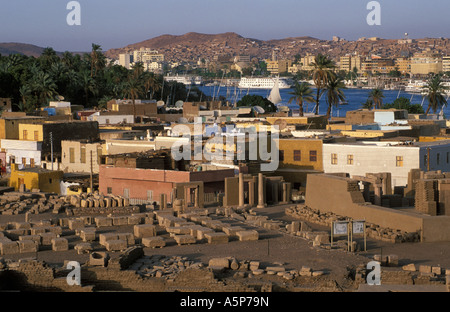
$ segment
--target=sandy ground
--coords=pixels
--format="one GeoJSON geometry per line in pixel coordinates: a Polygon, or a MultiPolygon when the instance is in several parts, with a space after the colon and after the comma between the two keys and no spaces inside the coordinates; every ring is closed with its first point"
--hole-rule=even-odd
{"type": "MultiPolygon", "coordinates": [[[[240,260],[253,260],[261,262],[262,267],[276,263],[282,263],[287,270],[294,269],[300,270],[304,265],[315,270],[323,270],[329,273],[330,277],[338,281],[344,279],[348,272],[348,268],[367,263],[371,260],[374,254],[398,254],[400,265],[411,263],[438,266],[445,268],[450,268],[450,242],[436,243],[412,243],[394,244],[367,239],[367,252],[352,253],[338,249],[328,250],[323,248],[313,247],[311,242],[302,238],[275,231],[252,227],[239,221],[223,217],[218,217],[221,221],[248,228],[258,229],[260,236],[259,241],[243,242],[232,240],[228,244],[212,245],[205,243],[199,243],[191,245],[178,246],[173,239],[169,239],[166,247],[159,249],[144,248],[145,255],[186,256],[191,260],[200,261],[207,264],[210,259],[216,257],[234,257],[240,260]]],[[[2,258],[16,260],[22,258],[34,257],[56,266],[62,266],[65,260],[84,262],[88,261],[88,255],[78,255],[72,247],[81,240],[73,234],[66,236],[72,249],[64,252],[54,252],[49,249],[30,254],[6,255],[2,258]]],[[[267,207],[257,213],[267,215],[271,219],[291,222],[295,219],[284,214],[284,209],[289,206],[267,207]]],[[[24,221],[25,215],[7,216],[1,215],[0,223],[15,221],[24,221]]],[[[99,231],[100,233],[113,231],[128,232],[133,232],[133,226],[122,226],[99,231]]],[[[59,216],[49,213],[31,216],[33,221],[41,219],[51,219],[59,216]]],[[[316,230],[329,230],[329,229],[309,223],[316,230]]],[[[103,246],[97,245],[94,250],[104,250],[103,246]]],[[[113,258],[119,253],[110,253],[113,258]]],[[[68,217],[62,214],[59,217],[68,217]]]]}

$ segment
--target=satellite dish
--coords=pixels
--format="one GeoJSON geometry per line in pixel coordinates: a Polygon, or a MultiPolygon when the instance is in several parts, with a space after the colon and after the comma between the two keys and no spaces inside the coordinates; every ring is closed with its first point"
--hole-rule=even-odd
{"type": "Polygon", "coordinates": [[[275,126],[278,126],[279,130],[282,130],[286,128],[287,124],[286,120],[282,119],[277,119],[274,123],[275,126]]]}
{"type": "Polygon", "coordinates": [[[165,105],[164,101],[158,101],[157,103],[157,107],[161,107],[165,106],[165,105]]]}
{"type": "Polygon", "coordinates": [[[56,97],[59,101],[63,101],[64,100],[64,96],[58,95],[56,97]]]}
{"type": "Polygon", "coordinates": [[[183,106],[184,102],[180,100],[175,103],[175,107],[179,108],[183,108],[183,106]]]}
{"type": "Polygon", "coordinates": [[[179,117],[178,123],[183,124],[184,124],[188,123],[188,119],[183,117],[181,117],[180,119],[179,117]]]}
{"type": "Polygon", "coordinates": [[[253,110],[259,114],[264,114],[265,112],[265,110],[260,106],[253,106],[253,110]]]}

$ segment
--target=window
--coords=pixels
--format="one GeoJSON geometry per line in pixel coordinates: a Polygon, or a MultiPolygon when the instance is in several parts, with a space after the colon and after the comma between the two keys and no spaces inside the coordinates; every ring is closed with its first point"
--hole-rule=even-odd
{"type": "Polygon", "coordinates": [[[23,130],[23,140],[28,140],[28,131],[27,130],[23,130]]]}
{"type": "Polygon", "coordinates": [[[106,119],[106,124],[109,124],[110,122],[110,120],[108,119],[106,119]]]}
{"type": "Polygon", "coordinates": [[[396,156],[396,167],[403,167],[403,156],[396,156]]]}
{"type": "Polygon", "coordinates": [[[310,150],[310,161],[312,162],[316,162],[317,160],[317,152],[316,150],[312,150],[311,152],[310,150]]]}
{"type": "Polygon", "coordinates": [[[448,151],[446,154],[446,159],[447,165],[449,162],[450,158],[450,154],[448,151]]]}
{"type": "Polygon", "coordinates": [[[437,159],[436,157],[437,165],[441,164],[440,163],[440,153],[437,153],[437,159]]]}
{"type": "Polygon", "coordinates": [[[52,179],[50,177],[49,182],[49,184],[52,184],[52,179]]]}
{"type": "Polygon", "coordinates": [[[337,165],[338,163],[338,155],[334,153],[332,153],[331,156],[331,164],[333,165],[337,165]]]}
{"type": "Polygon", "coordinates": [[[279,153],[279,161],[284,161],[284,150],[280,150],[279,153]]]}
{"type": "Polygon", "coordinates": [[[112,194],[112,187],[107,187],[107,194],[112,194]]]}
{"type": "Polygon", "coordinates": [[[124,198],[129,198],[129,189],[124,189],[124,198]]]}
{"type": "Polygon", "coordinates": [[[35,162],[34,158],[30,158],[30,165],[33,169],[35,166],[35,162]]]}
{"type": "Polygon", "coordinates": [[[69,158],[70,163],[75,163],[75,152],[74,148],[69,148],[69,156],[70,160],[69,158]]]}
{"type": "Polygon", "coordinates": [[[22,158],[22,163],[25,168],[26,165],[26,158],[22,158]]]}
{"type": "Polygon", "coordinates": [[[350,155],[347,155],[347,165],[353,165],[354,163],[353,155],[352,154],[348,154],[350,155]]]}
{"type": "Polygon", "coordinates": [[[299,150],[294,150],[293,155],[294,161],[301,161],[301,151],[299,150]]]}
{"type": "Polygon", "coordinates": [[[38,131],[34,131],[34,141],[39,141],[39,132],[38,131]]]}
{"type": "Polygon", "coordinates": [[[424,166],[427,166],[428,160],[428,159],[427,155],[424,155],[424,166]]]}
{"type": "Polygon", "coordinates": [[[85,147],[81,147],[80,152],[80,162],[84,164],[86,163],[86,149],[85,147]]]}
{"type": "Polygon", "coordinates": [[[147,190],[147,200],[149,201],[153,201],[153,191],[151,190],[147,190]]]}

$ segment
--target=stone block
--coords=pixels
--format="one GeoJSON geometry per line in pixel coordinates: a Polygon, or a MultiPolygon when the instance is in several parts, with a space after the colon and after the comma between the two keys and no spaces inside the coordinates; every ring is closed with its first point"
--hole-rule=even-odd
{"type": "Polygon", "coordinates": [[[38,248],[39,244],[36,241],[32,240],[22,240],[18,241],[19,248],[19,252],[22,253],[38,252],[38,248]]]}
{"type": "Polygon", "coordinates": [[[191,231],[189,227],[185,226],[181,226],[177,227],[170,227],[166,228],[166,231],[171,234],[184,235],[190,235],[191,231]]]}
{"type": "Polygon", "coordinates": [[[19,253],[19,247],[18,242],[4,239],[6,240],[4,240],[0,241],[0,251],[2,255],[16,254],[19,253]]]}
{"type": "Polygon", "coordinates": [[[141,223],[142,218],[138,216],[128,216],[127,221],[128,225],[137,225],[141,223]]]}
{"type": "Polygon", "coordinates": [[[127,249],[127,241],[125,240],[121,240],[118,239],[114,240],[110,240],[106,241],[105,246],[108,251],[121,251],[127,249]]]}
{"type": "Polygon", "coordinates": [[[139,225],[135,225],[134,228],[134,235],[136,238],[151,237],[156,236],[157,234],[156,227],[155,225],[147,224],[141,224],[139,225]]]}
{"type": "Polygon", "coordinates": [[[157,237],[143,237],[142,239],[142,243],[145,247],[156,248],[161,248],[165,246],[166,244],[165,240],[161,237],[155,236],[157,237]]]}
{"type": "Polygon", "coordinates": [[[115,226],[119,226],[128,225],[128,218],[125,216],[120,216],[116,217],[112,217],[113,225],[115,226]]]}
{"type": "Polygon", "coordinates": [[[428,265],[420,265],[419,268],[419,272],[422,273],[431,274],[432,272],[432,267],[428,265]]]}
{"type": "Polygon", "coordinates": [[[7,230],[5,231],[6,236],[12,240],[18,240],[19,236],[29,235],[30,234],[30,230],[26,229],[10,229],[12,230],[7,230]]]}
{"type": "Polygon", "coordinates": [[[96,217],[95,219],[95,223],[97,227],[109,227],[113,225],[113,221],[112,218],[108,217],[96,217]]]}
{"type": "Polygon", "coordinates": [[[228,258],[211,258],[208,263],[209,267],[219,268],[229,269],[230,267],[230,259],[228,258]]]}
{"type": "Polygon", "coordinates": [[[437,275],[441,275],[442,273],[442,268],[440,267],[432,267],[431,270],[431,272],[437,275]]]}
{"type": "Polygon", "coordinates": [[[93,266],[103,266],[103,267],[107,266],[109,258],[109,255],[105,252],[94,252],[90,254],[89,260],[89,264],[93,266]]]}
{"type": "Polygon", "coordinates": [[[270,266],[272,267],[267,267],[265,268],[266,272],[272,271],[273,272],[285,272],[285,268],[281,266],[270,266]]]}
{"type": "Polygon", "coordinates": [[[41,243],[41,236],[39,235],[24,235],[26,236],[21,236],[19,237],[19,241],[24,240],[30,240],[35,241],[39,246],[41,243]]]}
{"type": "Polygon", "coordinates": [[[196,229],[197,239],[200,240],[206,239],[205,235],[208,234],[215,233],[215,231],[213,229],[201,226],[201,228],[198,228],[196,229]]]}
{"type": "Polygon", "coordinates": [[[93,250],[93,248],[91,244],[87,242],[82,243],[76,244],[74,248],[77,252],[77,254],[84,254],[88,253],[93,250]]]}
{"type": "Polygon", "coordinates": [[[119,240],[124,240],[126,241],[128,246],[136,244],[135,243],[135,238],[133,234],[131,233],[117,233],[117,236],[119,240]]]}
{"type": "Polygon", "coordinates": [[[106,246],[106,242],[110,240],[116,240],[118,239],[118,235],[115,233],[101,233],[103,234],[99,234],[99,241],[100,245],[106,246]]]}
{"type": "Polygon", "coordinates": [[[47,232],[47,227],[45,226],[34,226],[36,227],[32,227],[30,231],[31,235],[39,235],[47,232]]]}
{"type": "Polygon", "coordinates": [[[249,269],[252,271],[258,270],[260,266],[260,262],[258,261],[250,261],[249,265],[249,269]]]}
{"type": "Polygon", "coordinates": [[[74,230],[82,228],[85,226],[84,221],[85,220],[79,219],[69,219],[68,224],[69,229],[74,230]]]}
{"type": "Polygon", "coordinates": [[[52,250],[55,251],[65,251],[69,250],[69,247],[68,240],[64,238],[60,238],[56,237],[58,238],[54,238],[51,240],[52,246],[52,250]]]}
{"type": "Polygon", "coordinates": [[[217,233],[213,232],[215,233],[206,233],[204,236],[207,240],[209,244],[219,244],[228,243],[229,239],[227,234],[223,233],[217,233]]]}
{"type": "Polygon", "coordinates": [[[235,234],[238,236],[240,242],[241,241],[256,241],[259,239],[259,235],[258,231],[254,230],[245,230],[243,231],[239,231],[235,234]]]}
{"type": "Polygon", "coordinates": [[[46,232],[53,233],[57,235],[62,235],[62,231],[63,232],[61,227],[59,226],[50,226],[46,228],[46,232]]]}
{"type": "Polygon", "coordinates": [[[322,244],[326,244],[330,243],[330,236],[327,232],[326,234],[319,234],[315,236],[314,240],[319,243],[322,244]]]}
{"type": "Polygon", "coordinates": [[[195,244],[196,242],[196,238],[190,235],[175,235],[174,238],[176,242],[178,245],[195,244]]]}
{"type": "Polygon", "coordinates": [[[86,228],[80,231],[80,235],[81,239],[85,242],[92,242],[96,240],[97,238],[96,228],[86,228]]]}
{"type": "Polygon", "coordinates": [[[25,229],[30,230],[31,228],[31,224],[28,222],[14,222],[14,229],[25,229]]]}
{"type": "Polygon", "coordinates": [[[223,226],[222,229],[222,231],[226,234],[231,237],[233,237],[237,236],[237,232],[242,231],[246,230],[245,229],[239,226],[223,226]]]}
{"type": "Polygon", "coordinates": [[[41,245],[48,246],[48,245],[52,245],[52,239],[57,238],[57,235],[55,233],[47,232],[45,233],[39,234],[41,238],[41,245]]]}

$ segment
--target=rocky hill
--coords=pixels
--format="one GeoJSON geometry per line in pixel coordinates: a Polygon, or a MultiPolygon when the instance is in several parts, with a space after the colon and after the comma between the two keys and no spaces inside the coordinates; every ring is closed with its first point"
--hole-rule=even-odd
{"type": "Polygon", "coordinates": [[[42,53],[45,48],[30,44],[20,43],[0,43],[0,54],[4,56],[7,55],[16,54],[20,54],[28,56],[39,57],[42,53]]]}

